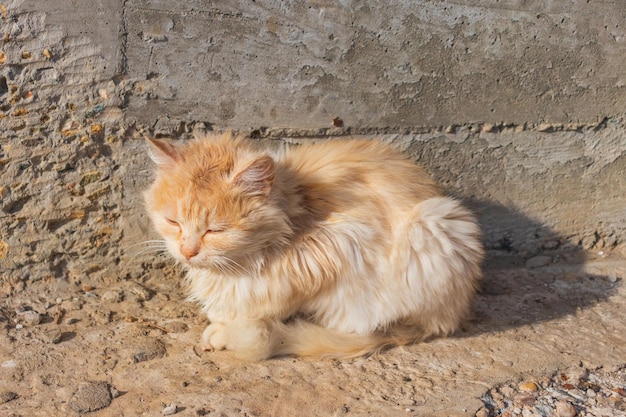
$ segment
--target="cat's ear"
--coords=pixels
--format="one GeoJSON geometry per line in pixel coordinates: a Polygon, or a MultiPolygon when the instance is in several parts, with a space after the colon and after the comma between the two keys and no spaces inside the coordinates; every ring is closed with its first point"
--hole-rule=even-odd
{"type": "Polygon", "coordinates": [[[179,161],[180,157],[177,148],[169,142],[146,137],[146,140],[149,146],[149,154],[152,160],[156,163],[158,167],[166,169],[169,168],[173,168],[179,161]]]}
{"type": "Polygon", "coordinates": [[[238,185],[244,188],[246,194],[255,195],[268,195],[272,187],[274,179],[274,162],[270,156],[262,156],[253,161],[252,163],[238,173],[234,178],[233,182],[238,185]]]}

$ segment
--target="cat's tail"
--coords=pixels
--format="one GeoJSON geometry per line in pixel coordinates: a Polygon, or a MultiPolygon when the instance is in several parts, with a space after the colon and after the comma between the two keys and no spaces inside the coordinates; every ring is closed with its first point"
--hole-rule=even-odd
{"type": "Polygon", "coordinates": [[[426,336],[415,324],[401,323],[396,323],[383,331],[379,331],[368,334],[342,333],[300,318],[285,323],[277,321],[239,319],[228,323],[223,329],[224,344],[220,346],[213,346],[211,350],[215,348],[232,350],[235,355],[241,359],[254,361],[283,356],[300,356],[319,357],[329,359],[347,359],[374,354],[387,348],[414,343],[423,340],[426,336]]]}
{"type": "Polygon", "coordinates": [[[365,335],[350,333],[342,333],[302,319],[297,319],[286,324],[282,323],[275,325],[272,332],[272,356],[309,356],[333,359],[347,359],[371,355],[391,347],[405,345],[423,340],[423,335],[416,326],[395,325],[384,331],[380,331],[365,335]]]}

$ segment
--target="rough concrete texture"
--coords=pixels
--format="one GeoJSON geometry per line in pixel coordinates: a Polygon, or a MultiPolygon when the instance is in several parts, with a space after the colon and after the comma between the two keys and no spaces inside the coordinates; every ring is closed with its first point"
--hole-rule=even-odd
{"type": "Polygon", "coordinates": [[[474,414],[489,387],[533,374],[545,376],[585,359],[589,367],[624,363],[622,279],[626,266],[621,247],[626,232],[626,126],[623,118],[626,101],[626,10],[616,2],[479,0],[396,2],[357,1],[331,2],[104,0],[93,2],[0,0],[0,321],[4,326],[0,355],[2,411],[33,415],[45,403],[40,415],[63,415],[82,384],[105,382],[123,393],[100,413],[160,414],[159,402],[179,402],[181,416],[219,410],[228,414],[287,415],[298,409],[321,416],[341,413],[391,415],[409,408],[414,415],[474,414]],[[384,357],[341,364],[286,360],[243,366],[222,355],[198,357],[190,350],[202,327],[193,307],[182,302],[184,292],[167,257],[146,253],[141,243],[152,236],[139,196],[151,177],[142,135],[183,137],[212,128],[245,130],[274,147],[329,136],[357,135],[393,141],[432,173],[449,192],[465,200],[479,215],[489,253],[483,292],[477,303],[477,320],[459,337],[389,352],[384,357]],[[190,331],[169,332],[123,321],[131,316],[161,323],[186,322],[190,331]],[[39,321],[22,314],[24,305],[37,310],[39,321]],[[57,326],[57,307],[65,313],[57,326]]]}
{"type": "Polygon", "coordinates": [[[480,0],[400,2],[352,1],[312,1],[287,3],[279,1],[213,1],[208,8],[203,1],[172,2],[131,0],[125,3],[125,22],[127,26],[127,70],[130,77],[152,78],[157,86],[149,100],[130,101],[130,113],[149,122],[166,114],[176,119],[208,121],[237,127],[268,126],[316,128],[329,125],[333,117],[341,117],[348,126],[369,127],[444,125],[452,123],[505,121],[520,124],[531,122],[572,123],[595,121],[622,111],[626,102],[626,78],[621,70],[626,64],[626,41],[624,37],[624,9],[611,2],[563,1],[509,1],[489,2],[480,0]]]}

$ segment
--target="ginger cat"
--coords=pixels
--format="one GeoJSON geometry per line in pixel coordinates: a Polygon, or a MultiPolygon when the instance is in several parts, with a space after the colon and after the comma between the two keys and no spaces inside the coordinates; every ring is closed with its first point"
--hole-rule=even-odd
{"type": "Polygon", "coordinates": [[[258,149],[255,142],[228,134],[214,134],[182,144],[149,139],[151,155],[157,167],[155,181],[144,195],[149,215],[172,256],[187,268],[191,299],[200,303],[211,322],[202,335],[202,346],[208,350],[230,349],[246,359],[257,360],[283,355],[308,355],[338,357],[353,357],[368,354],[387,346],[404,344],[454,332],[468,312],[480,275],[480,266],[483,254],[479,228],[472,214],[455,200],[444,196],[425,172],[393,148],[378,141],[344,140],[306,144],[275,153],[258,149]]]}

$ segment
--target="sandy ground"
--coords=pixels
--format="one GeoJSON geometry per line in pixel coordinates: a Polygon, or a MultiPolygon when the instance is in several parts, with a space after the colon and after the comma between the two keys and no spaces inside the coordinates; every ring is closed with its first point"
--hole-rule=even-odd
{"type": "Polygon", "coordinates": [[[243,363],[232,358],[228,352],[197,353],[194,348],[207,321],[196,314],[196,306],[185,301],[179,272],[167,262],[137,279],[116,280],[94,287],[53,278],[35,283],[0,301],[0,416],[70,416],[88,412],[94,416],[294,416],[369,415],[374,416],[625,415],[626,379],[622,365],[626,363],[626,322],[624,318],[626,294],[622,279],[626,274],[626,250],[618,247],[610,252],[547,253],[527,260],[499,252],[491,252],[481,293],[476,299],[475,318],[456,336],[391,350],[373,357],[344,361],[284,358],[257,363],[243,363]],[[598,412],[574,394],[592,396],[598,412]]]}

